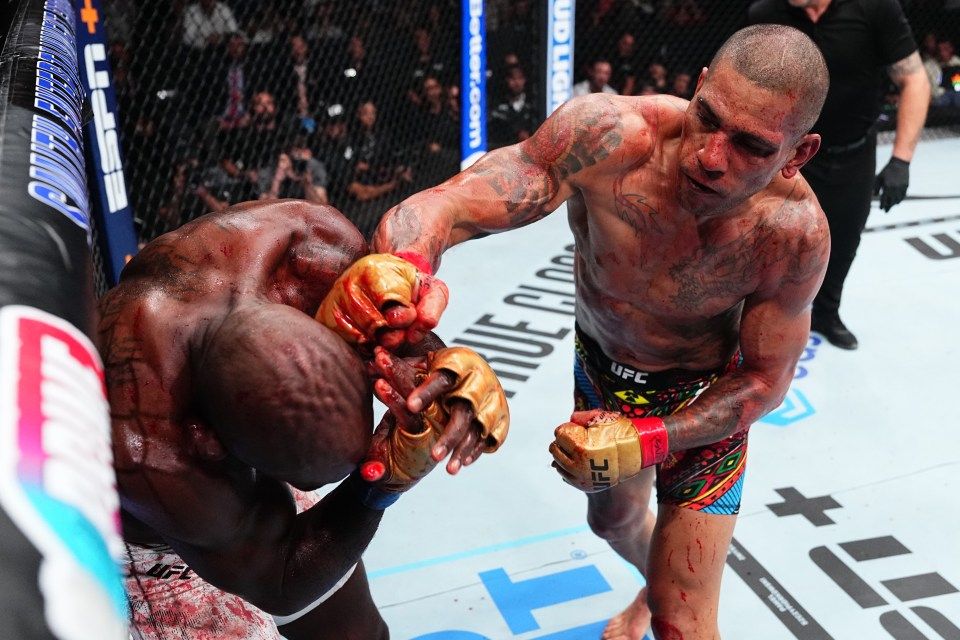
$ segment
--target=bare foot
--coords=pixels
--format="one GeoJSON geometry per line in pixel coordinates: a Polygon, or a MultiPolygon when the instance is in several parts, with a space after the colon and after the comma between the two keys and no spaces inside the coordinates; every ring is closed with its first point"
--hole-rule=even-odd
{"type": "Polygon", "coordinates": [[[601,640],[641,640],[650,626],[651,613],[647,605],[647,588],[644,587],[632,603],[623,611],[611,619],[602,633],[601,640]]]}

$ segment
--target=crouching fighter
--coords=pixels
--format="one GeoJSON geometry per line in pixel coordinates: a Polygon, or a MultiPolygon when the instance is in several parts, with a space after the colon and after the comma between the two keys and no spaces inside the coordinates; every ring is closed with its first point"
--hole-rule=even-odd
{"type": "Polygon", "coordinates": [[[404,334],[389,327],[397,319],[409,326],[408,308],[389,304],[393,289],[402,287],[407,300],[420,302],[445,293],[422,276],[411,281],[383,274],[376,261],[398,258],[370,255],[360,233],[335,209],[293,201],[245,204],[201,218],[150,243],[126,268],[120,283],[101,300],[98,339],[105,363],[124,534],[129,552],[127,584],[134,638],[211,640],[300,638],[375,639],[389,636],[372,600],[361,560],[386,508],[437,464],[429,450],[440,442],[464,444],[448,465],[457,468],[483,451],[494,451],[506,435],[509,420],[504,395],[494,374],[478,355],[468,349],[447,349],[422,325],[418,351],[404,351],[404,334]],[[359,304],[342,272],[363,256],[363,262],[350,273],[362,278],[366,268],[382,274],[363,290],[379,300],[386,320],[381,336],[398,354],[376,347],[369,363],[370,344],[349,344],[327,326],[320,305],[328,296],[339,304],[359,304]],[[372,390],[391,409],[373,434],[372,390]],[[320,500],[307,492],[337,481],[339,485],[320,500]],[[409,412],[408,398],[421,404],[409,412]]]}

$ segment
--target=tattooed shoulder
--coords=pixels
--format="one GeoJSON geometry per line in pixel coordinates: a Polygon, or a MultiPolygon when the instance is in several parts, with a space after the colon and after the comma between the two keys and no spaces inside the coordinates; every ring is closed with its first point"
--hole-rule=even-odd
{"type": "Polygon", "coordinates": [[[561,179],[571,176],[604,160],[624,144],[624,115],[622,107],[608,96],[601,94],[590,94],[570,101],[559,108],[522,148],[530,161],[554,167],[561,179]]]}

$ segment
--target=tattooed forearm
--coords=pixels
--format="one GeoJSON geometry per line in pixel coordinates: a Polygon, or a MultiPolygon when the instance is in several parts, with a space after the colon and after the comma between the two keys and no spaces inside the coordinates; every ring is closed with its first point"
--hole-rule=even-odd
{"type": "Polygon", "coordinates": [[[404,202],[398,205],[388,212],[385,217],[385,233],[381,234],[379,229],[374,241],[375,250],[383,252],[390,251],[396,251],[414,244],[422,235],[422,226],[420,220],[422,213],[422,207],[404,202]]]}
{"type": "Polygon", "coordinates": [[[698,398],[696,402],[672,416],[665,419],[671,451],[679,451],[720,441],[738,432],[748,429],[750,425],[776,406],[780,402],[767,386],[749,374],[739,371],[723,375],[698,398]]]}
{"type": "Polygon", "coordinates": [[[898,84],[904,77],[920,70],[922,70],[923,66],[918,52],[915,52],[889,66],[888,73],[891,80],[898,84]]]}

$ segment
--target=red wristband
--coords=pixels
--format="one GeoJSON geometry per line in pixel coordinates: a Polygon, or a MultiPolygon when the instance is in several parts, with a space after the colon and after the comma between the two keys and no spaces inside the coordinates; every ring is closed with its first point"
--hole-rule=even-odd
{"type": "Polygon", "coordinates": [[[668,435],[663,420],[657,417],[647,417],[631,419],[639,437],[643,467],[648,467],[661,463],[667,456],[669,452],[668,441],[668,435]]]}
{"type": "Polygon", "coordinates": [[[392,254],[411,263],[420,271],[433,276],[433,270],[429,261],[421,255],[413,252],[406,251],[403,251],[392,254]]]}

